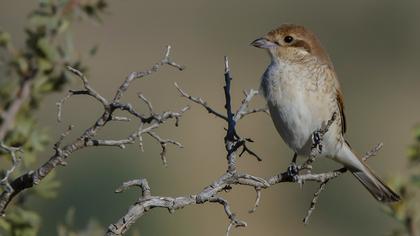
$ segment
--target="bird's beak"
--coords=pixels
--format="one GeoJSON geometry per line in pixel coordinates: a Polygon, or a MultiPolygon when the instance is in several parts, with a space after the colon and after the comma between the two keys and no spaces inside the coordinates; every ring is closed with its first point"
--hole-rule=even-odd
{"type": "Polygon", "coordinates": [[[264,37],[262,37],[253,41],[250,45],[254,46],[254,47],[267,49],[270,48],[276,47],[279,46],[270,40],[264,37]]]}

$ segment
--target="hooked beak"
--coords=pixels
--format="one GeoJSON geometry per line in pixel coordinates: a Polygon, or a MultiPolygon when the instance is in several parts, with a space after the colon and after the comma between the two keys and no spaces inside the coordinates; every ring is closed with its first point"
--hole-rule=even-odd
{"type": "Polygon", "coordinates": [[[270,48],[277,47],[278,45],[270,40],[264,37],[262,37],[253,41],[250,45],[254,46],[254,47],[267,49],[270,48]]]}

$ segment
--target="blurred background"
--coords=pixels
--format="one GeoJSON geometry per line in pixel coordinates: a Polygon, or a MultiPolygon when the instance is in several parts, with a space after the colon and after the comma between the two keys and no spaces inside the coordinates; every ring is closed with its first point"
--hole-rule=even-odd
{"type": "MultiPolygon", "coordinates": [[[[223,57],[228,55],[233,75],[233,102],[236,107],[242,99],[242,89],[258,88],[260,77],[269,61],[267,54],[248,45],[251,41],[283,23],[293,23],[305,25],[316,33],[331,56],[344,92],[347,123],[347,138],[355,150],[362,154],[380,141],[384,142],[384,147],[378,156],[369,160],[370,166],[385,178],[403,174],[406,166],[407,147],[412,143],[412,128],[420,119],[420,60],[419,1],[365,1],[332,1],[275,0],[259,1],[241,0],[219,1],[188,0],[170,1],[110,1],[101,23],[81,22],[72,25],[75,49],[89,68],[87,74],[92,85],[106,97],[113,96],[117,87],[130,72],[144,70],[162,57],[166,45],[172,45],[172,59],[188,68],[181,72],[169,67],[143,80],[134,83],[124,98],[145,113],[147,109],[136,97],[136,93],[141,92],[150,99],[157,111],[180,109],[187,104],[191,104],[191,110],[184,115],[177,129],[170,122],[157,131],[161,136],[176,139],[184,145],[183,149],[168,147],[168,167],[163,167],[159,155],[161,146],[146,137],[144,153],[135,144],[124,150],[111,147],[85,149],[72,155],[68,161],[69,166],[57,168],[56,175],[61,184],[55,199],[31,198],[29,205],[41,213],[42,219],[39,235],[57,235],[57,225],[63,223],[69,211],[73,211],[75,228],[83,228],[93,221],[104,227],[120,218],[141,193],[134,189],[122,194],[113,194],[114,189],[124,181],[136,178],[148,178],[154,195],[169,196],[181,196],[196,193],[224,173],[226,166],[224,144],[224,123],[210,115],[200,107],[180,97],[173,84],[177,82],[186,91],[192,95],[201,97],[219,111],[223,111],[223,57]],[[98,50],[94,57],[84,55],[95,46],[98,50]]],[[[224,195],[231,203],[232,210],[248,223],[248,227],[233,230],[232,235],[385,235],[398,225],[351,175],[347,174],[330,182],[320,198],[309,225],[303,225],[302,221],[318,184],[307,182],[301,190],[297,184],[280,184],[262,192],[261,207],[253,214],[246,213],[253,205],[255,194],[254,189],[235,186],[232,191],[224,195]]],[[[155,209],[139,220],[131,229],[128,235],[224,235],[228,220],[221,206],[212,204],[188,207],[169,215],[168,210],[155,209]]],[[[264,159],[258,163],[253,157],[245,156],[239,160],[239,169],[258,176],[270,176],[286,169],[293,154],[277,134],[269,116],[262,114],[255,114],[240,122],[238,132],[243,136],[253,138],[252,149],[264,159]]],[[[74,77],[63,91],[47,96],[36,113],[38,127],[47,130],[52,141],[71,124],[75,125],[69,141],[94,122],[101,112],[100,106],[93,100],[85,97],[74,97],[64,106],[62,123],[56,123],[56,103],[65,93],[65,89],[80,88],[79,81],[74,77]]],[[[22,45],[24,38],[23,28],[29,12],[37,6],[37,1],[0,0],[0,26],[13,36],[16,45],[22,45]]],[[[112,125],[101,133],[101,137],[124,138],[138,125],[133,122],[112,125]]],[[[329,161],[320,160],[315,164],[318,171],[328,170],[337,166],[329,161]]],[[[36,161],[43,164],[53,152],[48,147],[36,161]]],[[[252,103],[256,107],[264,106],[263,98],[259,97],[252,103]]]]}

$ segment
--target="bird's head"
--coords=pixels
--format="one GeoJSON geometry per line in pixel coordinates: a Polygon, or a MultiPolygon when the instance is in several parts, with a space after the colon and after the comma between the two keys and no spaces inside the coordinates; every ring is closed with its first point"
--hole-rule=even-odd
{"type": "Polygon", "coordinates": [[[250,45],[260,48],[267,49],[273,60],[295,61],[299,61],[305,58],[309,58],[316,57],[321,63],[330,65],[331,63],[329,57],[314,34],[309,30],[302,26],[290,24],[282,24],[280,27],[269,32],[265,35],[253,41],[250,45]]]}

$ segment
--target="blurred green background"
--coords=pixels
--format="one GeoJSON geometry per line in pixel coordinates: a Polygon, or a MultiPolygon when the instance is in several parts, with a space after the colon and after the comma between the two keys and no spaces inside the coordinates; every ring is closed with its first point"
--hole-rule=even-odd
{"type": "MultiPolygon", "coordinates": [[[[88,75],[92,85],[109,98],[129,72],[143,70],[162,57],[165,45],[173,45],[172,59],[188,67],[183,73],[168,67],[147,79],[135,82],[125,98],[141,110],[147,111],[136,98],[136,92],[143,92],[159,111],[180,108],[189,102],[179,96],[173,85],[175,81],[192,95],[199,95],[219,110],[223,110],[223,56],[229,56],[233,77],[233,92],[234,104],[238,105],[242,97],[242,90],[259,87],[259,79],[268,62],[267,54],[249,46],[249,42],[284,22],[302,24],[316,32],[333,60],[344,92],[348,127],[347,138],[355,149],[362,153],[379,141],[383,141],[385,145],[379,156],[372,159],[369,164],[382,176],[389,177],[403,172],[406,162],[406,148],[411,142],[411,127],[420,120],[420,97],[420,54],[419,1],[365,1],[299,1],[293,0],[249,1],[241,0],[219,1],[186,0],[172,1],[112,1],[101,25],[93,26],[89,22],[74,25],[75,49],[85,53],[94,45],[98,45],[99,51],[95,57],[85,59],[90,69],[88,75]]],[[[162,165],[159,155],[160,147],[150,139],[146,140],[143,154],[135,144],[124,150],[116,148],[94,148],[82,150],[71,157],[67,167],[58,169],[57,174],[62,186],[56,199],[48,200],[32,199],[33,206],[41,212],[43,217],[41,235],[56,235],[58,223],[63,222],[67,211],[74,207],[76,227],[84,227],[92,218],[104,227],[116,221],[138,197],[139,192],[133,190],[117,195],[112,192],[125,180],[143,177],[147,178],[155,195],[176,196],[196,193],[226,171],[223,123],[193,104],[192,108],[181,120],[180,127],[176,128],[168,124],[157,131],[162,136],[176,139],[184,145],[184,149],[168,148],[168,168],[162,165]]],[[[306,183],[302,191],[296,184],[281,184],[263,192],[261,205],[255,214],[248,214],[256,196],[253,189],[237,186],[225,197],[231,202],[232,210],[249,223],[248,227],[233,230],[233,235],[384,235],[396,226],[396,222],[381,210],[381,206],[349,174],[329,183],[307,227],[301,223],[318,184],[306,183]]],[[[136,231],[143,235],[224,235],[228,221],[221,206],[212,204],[184,208],[171,215],[165,210],[155,209],[139,220],[130,232],[136,231]]],[[[255,139],[252,147],[264,160],[260,163],[249,157],[241,158],[239,166],[243,170],[259,176],[273,175],[286,168],[292,155],[275,130],[269,117],[263,114],[257,114],[239,123],[239,134],[255,139]]],[[[96,101],[79,97],[72,98],[64,107],[62,124],[56,124],[56,103],[65,92],[48,97],[37,114],[40,126],[48,128],[53,140],[71,123],[76,126],[69,139],[73,138],[94,121],[101,111],[96,101]]],[[[21,0],[0,0],[0,23],[5,30],[10,32],[19,45],[23,39],[22,29],[28,13],[38,2],[21,0]]],[[[133,124],[114,124],[102,133],[102,137],[125,137],[137,126],[133,124]]],[[[319,160],[316,167],[321,171],[336,166],[328,161],[319,160]]],[[[254,105],[263,106],[263,98],[257,98],[254,105]]],[[[76,77],[69,87],[78,88],[76,77]]],[[[42,163],[53,150],[44,153],[42,163]]]]}

